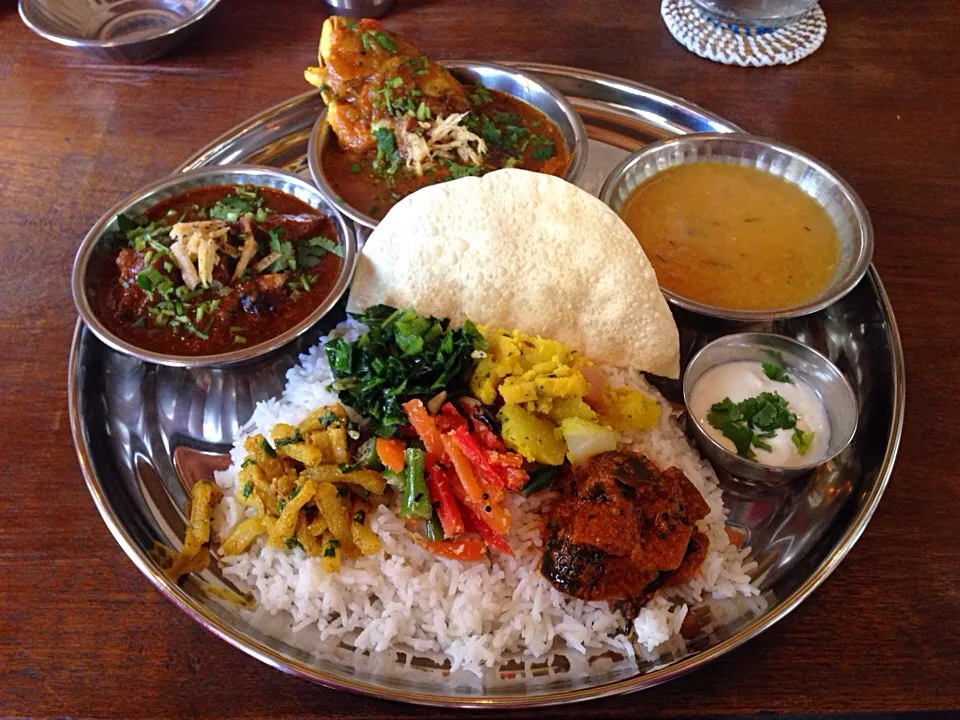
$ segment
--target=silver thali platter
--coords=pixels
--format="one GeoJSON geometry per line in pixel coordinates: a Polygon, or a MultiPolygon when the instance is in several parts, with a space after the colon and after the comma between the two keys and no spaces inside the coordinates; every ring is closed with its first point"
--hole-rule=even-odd
{"type": "MultiPolygon", "coordinates": [[[[734,323],[707,319],[676,309],[683,363],[712,338],[738,331],[770,331],[802,340],[824,354],[844,372],[854,387],[860,408],[859,429],[848,451],[798,484],[764,489],[727,480],[724,499],[730,510],[728,523],[746,536],[758,565],[753,578],[762,589],[763,606],[728,619],[720,616],[687,639],[686,648],[650,662],[616,663],[589,677],[568,677],[557,671],[492,673],[486,686],[445,674],[442,668],[421,666],[413,675],[391,672],[394,655],[353,663],[353,654],[319,656],[270,637],[253,625],[251,614],[213,594],[228,586],[215,564],[201,576],[190,576],[181,586],[167,580],[150,553],[156,541],[178,548],[184,529],[185,483],[224,465],[224,455],[259,400],[281,393],[285,374],[301,352],[328,330],[335,318],[328,318],[294,345],[240,369],[179,369],[148,365],[110,350],[78,323],[69,366],[70,418],[81,466],[93,499],[112,534],[141,572],[168,598],[199,623],[239,649],[272,666],[329,687],[394,700],[432,705],[505,709],[568,703],[645,689],[691,671],[750,640],[790,613],[838,566],[865,529],[890,478],[902,428],[905,392],[903,355],[892,309],[874,268],[843,300],[813,315],[768,323],[734,323]]],[[[620,78],[550,65],[521,65],[565,94],[583,118],[590,137],[589,159],[579,185],[596,194],[609,171],[631,150],[653,140],[688,132],[736,132],[739,128],[681,99],[620,78]]],[[[226,133],[187,161],[180,169],[241,162],[276,165],[304,173],[307,138],[323,103],[312,91],[271,108],[226,133]]],[[[679,383],[659,386],[670,399],[678,399],[679,383]]]]}

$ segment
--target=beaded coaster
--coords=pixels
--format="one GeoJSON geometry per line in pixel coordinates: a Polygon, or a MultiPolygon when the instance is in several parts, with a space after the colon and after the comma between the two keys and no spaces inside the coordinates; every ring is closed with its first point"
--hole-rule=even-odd
{"type": "Polygon", "coordinates": [[[690,0],[662,0],[661,15],[674,38],[689,50],[702,57],[725,64],[759,67],[794,63],[808,56],[820,47],[826,35],[826,17],[818,4],[791,24],[777,28],[751,27],[724,22],[708,16],[690,0]]]}

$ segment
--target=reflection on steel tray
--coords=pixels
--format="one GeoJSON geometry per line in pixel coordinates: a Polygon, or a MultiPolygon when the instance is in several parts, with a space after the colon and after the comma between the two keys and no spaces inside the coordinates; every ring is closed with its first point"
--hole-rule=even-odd
{"type": "MultiPolygon", "coordinates": [[[[102,517],[127,554],[159,590],[200,623],[235,646],[275,667],[329,686],[396,700],[440,705],[506,708],[564,703],[642,689],[676,677],[723,654],[763,631],[798,605],[834,570],[864,530],[888,482],[899,441],[904,405],[903,358],[896,326],[879,278],[872,269],[855,290],[839,302],[814,315],[776,323],[732,324],[674,311],[681,334],[682,363],[713,337],[744,329],[772,331],[797,338],[823,352],[846,373],[856,391],[861,409],[860,426],[852,445],[837,460],[802,481],[780,489],[756,488],[727,477],[724,487],[730,525],[744,535],[759,565],[754,576],[763,593],[761,601],[735,612],[715,602],[684,648],[649,661],[604,657],[591,664],[566,652],[546,663],[507,666],[484,680],[443,672],[443,666],[413,653],[370,655],[358,663],[351,648],[341,647],[319,657],[255,630],[247,612],[218,598],[207,589],[231,587],[215,566],[178,586],[166,579],[150,555],[156,541],[177,547],[185,529],[186,486],[229,462],[225,455],[258,401],[281,393],[287,368],[336,321],[330,317],[298,342],[255,364],[231,370],[191,370],[151,366],[109,350],[78,323],[69,370],[71,422],[83,472],[102,517]]],[[[695,131],[736,131],[737,127],[682,100],[619,78],[549,65],[522,65],[568,96],[583,117],[590,137],[589,158],[580,185],[596,194],[607,172],[630,150],[655,139],[695,131]]],[[[304,171],[307,138],[322,105],[317,93],[306,93],[268,110],[225,134],[179,169],[246,161],[304,171]]],[[[679,383],[668,382],[659,387],[670,399],[679,400],[679,383]]]]}

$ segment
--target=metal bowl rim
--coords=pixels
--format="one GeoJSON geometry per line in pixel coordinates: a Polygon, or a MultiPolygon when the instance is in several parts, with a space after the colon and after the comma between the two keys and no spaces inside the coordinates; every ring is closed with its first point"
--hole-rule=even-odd
{"type": "Polygon", "coordinates": [[[723,319],[746,322],[781,320],[809,315],[833,304],[853,290],[870,267],[874,246],[873,229],[868,210],[860,197],[846,180],[826,164],[798,148],[767,137],[740,132],[707,132],[688,134],[662,139],[639,148],[628,155],[609,173],[602,186],[599,197],[606,205],[619,214],[613,206],[613,190],[632,168],[654,153],[671,146],[685,144],[697,145],[714,141],[726,141],[756,146],[780,152],[801,161],[826,178],[840,190],[852,209],[858,233],[858,243],[855,260],[835,289],[827,294],[822,293],[810,301],[789,307],[766,310],[741,310],[726,308],[699,302],[678,294],[661,285],[660,289],[670,303],[696,314],[723,319]]]}
{"type": "Polygon", "coordinates": [[[291,172],[265,166],[237,164],[204,167],[167,176],[140,188],[110,208],[90,229],[77,250],[71,275],[71,288],[75,305],[82,320],[99,339],[113,349],[143,361],[166,366],[190,368],[209,367],[222,367],[251,361],[280,348],[306,332],[322,318],[345,292],[352,278],[358,255],[354,233],[350,226],[322,194],[307,180],[291,172]],[[332,288],[316,308],[305,318],[284,332],[257,344],[223,353],[197,356],[169,354],[146,350],[119,338],[104,325],[87,298],[85,283],[91,257],[104,232],[116,215],[150,195],[165,190],[174,190],[187,181],[223,175],[255,175],[276,177],[296,185],[307,192],[327,210],[327,215],[335,227],[343,247],[340,271],[332,288]]]}
{"type": "Polygon", "coordinates": [[[33,32],[46,39],[65,46],[72,47],[96,49],[107,49],[128,47],[152,41],[171,36],[200,21],[211,12],[219,4],[221,0],[208,0],[207,4],[198,11],[189,15],[173,25],[165,27],[160,32],[140,34],[126,39],[108,40],[92,40],[63,35],[48,30],[39,25],[30,15],[31,0],[19,0],[18,9],[21,19],[33,32]]]}
{"type": "MultiPolygon", "coordinates": [[[[702,358],[709,348],[737,339],[750,340],[748,344],[759,345],[756,339],[767,337],[774,338],[799,347],[815,356],[818,362],[835,372],[840,379],[849,399],[852,403],[854,421],[850,431],[844,442],[836,447],[835,451],[813,462],[795,466],[766,465],[740,456],[715,440],[705,429],[700,421],[692,413],[687,414],[700,432],[699,434],[714,449],[721,451],[726,457],[744,464],[756,470],[780,474],[785,473],[795,476],[808,472],[834,459],[850,445],[859,425],[859,404],[854,390],[846,376],[837,365],[816,349],[795,338],[774,333],[750,331],[723,335],[709,342],[694,354],[687,363],[682,384],[682,391],[685,407],[689,409],[688,387],[686,371],[702,358]]],[[[714,365],[703,372],[718,366],[714,365]]],[[[692,384],[689,389],[692,393],[692,384]]]]}
{"type": "MultiPolygon", "coordinates": [[[[890,390],[892,415],[884,453],[878,472],[860,510],[829,556],[824,559],[806,581],[782,601],[773,612],[709,649],[652,672],[597,686],[568,691],[559,696],[529,698],[519,695],[494,698],[453,698],[427,693],[411,694],[353,681],[344,681],[296,660],[291,660],[258,643],[245,639],[156,571],[118,519],[107,501],[89,453],[79,406],[77,371],[84,324],[77,320],[68,365],[68,405],[71,430],[80,466],[89,491],[106,525],[127,556],[160,593],[187,615],[230,645],[276,669],[327,687],[360,695],[430,706],[472,709],[514,709],[551,706],[614,696],[643,690],[674,679],[705,665],[758,636],[788,615],[831,575],[854,546],[869,523],[891,478],[902,436],[906,399],[903,349],[892,305],[873,265],[867,272],[887,321],[893,379],[890,390]]],[[[721,118],[679,97],[627,79],[559,65],[531,64],[524,67],[560,73],[587,82],[604,82],[667,101],[672,105],[700,113],[718,123],[724,122],[721,118]]],[[[186,169],[201,161],[224,144],[231,135],[247,130],[247,122],[239,124],[190,157],[180,168],[186,169]]],[[[308,91],[261,112],[253,118],[262,121],[276,112],[313,98],[318,91],[308,91]]]]}
{"type": "MultiPolygon", "coordinates": [[[[554,89],[550,84],[516,67],[491,62],[466,60],[441,61],[442,66],[452,72],[459,70],[488,69],[519,77],[543,90],[561,110],[573,129],[575,145],[571,149],[571,162],[562,178],[575,185],[586,165],[588,149],[588,136],[582,119],[567,98],[554,89]]],[[[357,223],[371,229],[375,229],[380,222],[361,212],[340,198],[338,194],[327,179],[320,154],[325,133],[329,131],[327,119],[327,107],[323,107],[309,135],[307,155],[308,167],[314,183],[334,206],[357,223]]]]}

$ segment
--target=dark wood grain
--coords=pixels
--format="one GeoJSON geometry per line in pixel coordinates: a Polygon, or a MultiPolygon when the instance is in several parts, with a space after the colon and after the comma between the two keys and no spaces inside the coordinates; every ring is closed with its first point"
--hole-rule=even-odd
{"type": "MultiPolygon", "coordinates": [[[[818,156],[852,182],[872,212],[877,242],[875,261],[896,309],[907,360],[909,409],[896,473],[873,521],[847,560],[810,600],[760,639],[688,677],[644,693],[557,711],[555,717],[825,712],[960,709],[960,483],[957,408],[960,397],[960,243],[957,239],[960,153],[960,26],[953,1],[825,3],[830,28],[823,48],[795,66],[760,70],[723,67],[697,58],[672,41],[652,0],[628,4],[604,0],[470,3],[399,0],[387,26],[415,37],[432,56],[555,62],[626,76],[695,101],[752,131],[784,140],[818,156]]],[[[104,209],[137,187],[171,170],[199,147],[253,113],[306,89],[300,71],[313,60],[323,14],[320,0],[224,0],[211,26],[178,55],[146,66],[105,65],[42,40],[23,27],[11,2],[0,3],[0,425],[0,512],[0,715],[151,717],[439,717],[442,713],[339,694],[278,673],[214,638],[162,599],[122,553],[97,515],[78,470],[66,417],[66,360],[75,317],[67,282],[77,242],[104,209]]]]}

